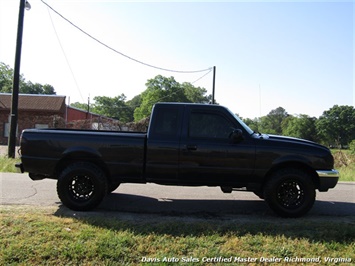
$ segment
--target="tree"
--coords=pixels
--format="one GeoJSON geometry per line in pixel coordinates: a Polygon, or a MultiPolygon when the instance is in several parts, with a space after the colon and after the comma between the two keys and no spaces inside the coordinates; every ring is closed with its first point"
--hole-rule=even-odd
{"type": "Polygon", "coordinates": [[[21,93],[30,94],[47,94],[52,95],[57,93],[54,90],[53,86],[52,86],[48,84],[43,85],[38,83],[33,84],[31,81],[29,81],[25,83],[20,87],[20,91],[21,93]]]}
{"type": "Polygon", "coordinates": [[[212,97],[212,95],[206,96],[207,90],[204,88],[198,87],[194,87],[191,83],[185,82],[181,85],[184,91],[184,93],[188,101],[194,103],[208,103],[211,101],[212,97]]]}
{"type": "Polygon", "coordinates": [[[56,93],[53,86],[48,84],[46,84],[42,86],[42,93],[45,94],[51,95],[55,95],[56,93]]]}
{"type": "MultiPolygon", "coordinates": [[[[20,93],[31,94],[40,94],[55,95],[56,93],[53,86],[52,86],[48,84],[43,85],[38,83],[33,83],[30,81],[26,82],[23,76],[24,75],[20,75],[20,79],[19,90],[20,93]]],[[[12,92],[13,82],[14,70],[7,65],[1,62],[0,63],[0,92],[6,93],[10,93],[12,92]]]]}
{"type": "Polygon", "coordinates": [[[319,136],[323,142],[329,145],[333,145],[344,146],[349,144],[355,137],[355,110],[353,106],[341,106],[335,105],[327,111],[324,111],[321,117],[317,120],[316,126],[319,136]]]}
{"type": "Polygon", "coordinates": [[[123,94],[112,98],[105,96],[97,96],[93,98],[94,102],[88,105],[88,103],[83,103],[75,102],[70,105],[79,109],[102,115],[111,118],[119,120],[122,122],[129,122],[133,120],[133,108],[129,104],[125,102],[126,98],[127,97],[123,94]]]}
{"type": "Polygon", "coordinates": [[[87,103],[74,102],[76,103],[71,103],[70,106],[83,110],[88,111],[86,110],[91,110],[92,108],[92,104],[89,105],[89,107],[87,103]]]}
{"type": "Polygon", "coordinates": [[[188,100],[184,93],[184,90],[180,84],[172,77],[169,78],[158,75],[153,79],[149,79],[146,84],[147,89],[141,94],[141,99],[142,101],[140,106],[135,109],[134,114],[134,118],[136,122],[150,115],[152,107],[155,103],[160,102],[187,102],[188,100]]]}
{"type": "Polygon", "coordinates": [[[150,115],[152,107],[155,103],[160,102],[187,102],[202,103],[206,103],[210,101],[212,97],[211,95],[206,96],[207,90],[199,87],[195,87],[190,83],[185,82],[181,84],[174,79],[174,77],[169,77],[169,78],[159,75],[154,78],[147,81],[146,85],[146,89],[141,95],[140,100],[140,106],[134,110],[134,117],[136,122],[150,115]]]}
{"type": "MultiPolygon", "coordinates": [[[[0,92],[6,92],[8,93],[12,91],[12,85],[13,73],[14,71],[7,65],[1,62],[0,63],[0,92]]],[[[23,80],[22,76],[20,76],[20,83],[22,79],[23,80]]]]}
{"type": "Polygon", "coordinates": [[[133,109],[128,106],[125,101],[127,97],[123,94],[120,95],[113,98],[112,98],[104,96],[98,96],[94,97],[94,99],[95,103],[94,103],[92,108],[92,112],[106,116],[112,118],[119,120],[122,122],[128,122],[133,120],[133,109]]]}
{"type": "Polygon", "coordinates": [[[289,116],[285,109],[281,107],[279,107],[275,109],[269,112],[270,113],[266,116],[261,117],[259,127],[260,131],[264,133],[280,135],[282,134],[282,129],[281,125],[283,120],[287,117],[289,116]]]}
{"type": "Polygon", "coordinates": [[[126,103],[133,111],[138,107],[141,105],[142,101],[141,94],[137,95],[130,100],[129,99],[126,103]]]}
{"type": "Polygon", "coordinates": [[[258,118],[254,118],[253,120],[249,118],[245,118],[244,120],[243,118],[244,123],[250,127],[253,131],[258,132],[259,132],[259,126],[260,122],[258,118]]]}
{"type": "Polygon", "coordinates": [[[283,120],[282,125],[281,123],[282,129],[282,134],[288,136],[305,139],[313,141],[318,141],[316,128],[315,124],[316,122],[316,118],[314,117],[309,117],[308,115],[302,114],[297,117],[295,116],[289,116],[283,120]]]}

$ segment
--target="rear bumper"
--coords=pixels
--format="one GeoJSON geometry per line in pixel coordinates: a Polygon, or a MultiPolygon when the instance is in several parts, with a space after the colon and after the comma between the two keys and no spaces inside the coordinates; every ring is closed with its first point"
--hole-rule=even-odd
{"type": "Polygon", "coordinates": [[[319,186],[318,190],[322,192],[323,191],[328,191],[328,189],[333,188],[335,187],[339,179],[339,175],[340,176],[338,171],[334,169],[330,170],[317,170],[316,172],[319,178],[319,186]]]}
{"type": "Polygon", "coordinates": [[[24,168],[22,163],[16,163],[15,166],[17,168],[22,172],[20,173],[24,173],[24,168]]]}
{"type": "MultiPolygon", "coordinates": [[[[38,174],[29,173],[29,177],[33,180],[35,181],[36,180],[41,180],[45,178],[47,178],[47,176],[38,174]]],[[[25,172],[24,167],[22,163],[16,163],[15,166],[17,168],[22,172],[20,173],[24,173],[25,172]]]]}

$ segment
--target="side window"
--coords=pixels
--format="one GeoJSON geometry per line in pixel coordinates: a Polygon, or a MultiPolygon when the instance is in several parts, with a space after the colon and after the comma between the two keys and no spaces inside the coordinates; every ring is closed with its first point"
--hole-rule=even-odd
{"type": "Polygon", "coordinates": [[[231,122],[223,116],[215,113],[211,113],[193,112],[190,117],[189,128],[189,138],[206,138],[223,139],[227,139],[232,131],[233,126],[231,122]]]}
{"type": "Polygon", "coordinates": [[[178,109],[168,108],[162,108],[156,111],[158,112],[155,115],[155,120],[153,125],[153,131],[154,137],[156,137],[168,139],[172,139],[176,138],[178,131],[178,126],[179,120],[178,113],[178,109]]]}

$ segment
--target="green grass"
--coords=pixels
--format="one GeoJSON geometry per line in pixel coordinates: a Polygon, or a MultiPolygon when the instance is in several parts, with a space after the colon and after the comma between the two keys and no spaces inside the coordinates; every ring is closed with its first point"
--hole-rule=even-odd
{"type": "Polygon", "coordinates": [[[0,172],[18,172],[17,168],[15,166],[16,163],[20,162],[20,159],[16,158],[17,159],[9,158],[6,156],[1,156],[0,159],[0,172]]]}
{"type": "Polygon", "coordinates": [[[345,167],[341,167],[338,169],[340,173],[340,181],[354,182],[355,180],[355,165],[350,165],[352,166],[345,167]]]}
{"type": "MultiPolygon", "coordinates": [[[[338,258],[350,258],[354,263],[355,259],[355,221],[350,219],[321,219],[314,221],[306,218],[300,219],[283,219],[279,218],[254,220],[241,217],[226,219],[213,218],[205,219],[194,218],[147,216],[140,214],[125,215],[113,217],[106,213],[87,214],[43,208],[39,208],[4,206],[0,208],[0,265],[141,265],[152,265],[142,262],[154,259],[161,261],[153,265],[174,265],[171,263],[164,263],[163,260],[179,260],[175,265],[222,265],[222,263],[202,262],[204,258],[242,258],[256,258],[256,262],[260,262],[260,258],[271,258],[275,257],[282,260],[276,265],[289,265],[283,260],[287,257],[292,258],[320,258],[325,265],[325,257],[338,258]],[[182,260],[195,260],[196,263],[182,263],[182,260]]],[[[320,265],[317,263],[307,263],[307,265],[320,265]]]]}

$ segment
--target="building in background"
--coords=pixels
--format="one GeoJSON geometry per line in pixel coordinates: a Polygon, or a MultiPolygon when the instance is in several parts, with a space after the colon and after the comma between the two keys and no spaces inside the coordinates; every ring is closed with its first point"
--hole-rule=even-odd
{"type": "MultiPolygon", "coordinates": [[[[18,119],[17,136],[19,137],[20,132],[24,129],[35,128],[72,128],[106,130],[120,130],[119,121],[83,110],[66,105],[66,96],[50,95],[28,94],[19,94],[18,111],[18,119]]],[[[12,95],[8,93],[0,93],[0,145],[6,145],[8,141],[10,123],[11,99],[12,95]]]]}

